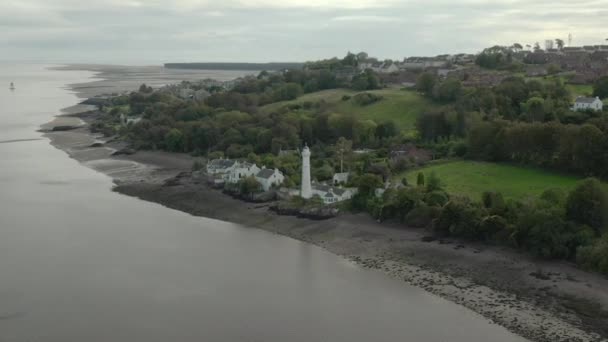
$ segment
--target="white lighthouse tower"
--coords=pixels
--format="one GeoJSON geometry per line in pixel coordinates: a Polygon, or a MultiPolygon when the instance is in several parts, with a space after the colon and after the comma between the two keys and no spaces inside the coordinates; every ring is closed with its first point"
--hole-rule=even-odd
{"type": "Polygon", "coordinates": [[[305,146],[302,152],[302,166],[301,189],[301,197],[309,200],[312,196],[311,178],[310,173],[310,159],[311,153],[308,147],[309,146],[305,146]]]}

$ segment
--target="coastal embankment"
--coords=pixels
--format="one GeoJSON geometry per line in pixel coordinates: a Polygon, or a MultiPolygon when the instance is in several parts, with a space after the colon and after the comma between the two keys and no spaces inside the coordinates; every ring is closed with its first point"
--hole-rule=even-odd
{"type": "MultiPolygon", "coordinates": [[[[608,341],[608,280],[599,275],[585,272],[567,263],[538,260],[512,250],[450,239],[437,240],[421,229],[409,228],[397,223],[377,223],[367,215],[345,213],[335,218],[318,221],[278,215],[269,210],[269,204],[255,204],[239,201],[209,187],[190,173],[193,159],[187,155],[150,151],[139,151],[132,154],[115,154],[129,146],[124,143],[92,134],[87,125],[100,114],[87,108],[79,108],[59,117],[44,128],[51,143],[85,165],[111,176],[116,182],[115,191],[192,214],[242,224],[249,227],[262,229],[320,246],[363,267],[374,269],[466,307],[522,336],[534,341],[608,341]],[[70,127],[70,130],[52,131],[56,126],[70,127]]],[[[92,89],[78,84],[74,89],[86,89],[82,96],[90,96],[92,89]]]]}

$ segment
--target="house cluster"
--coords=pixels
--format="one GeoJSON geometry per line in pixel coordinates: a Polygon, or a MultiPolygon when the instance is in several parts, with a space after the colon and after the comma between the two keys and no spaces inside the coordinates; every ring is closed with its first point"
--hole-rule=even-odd
{"type": "Polygon", "coordinates": [[[399,66],[396,62],[390,61],[381,62],[373,61],[367,61],[365,62],[359,62],[358,67],[359,71],[371,70],[377,73],[382,74],[388,74],[398,72],[401,70],[399,66]]]}
{"type": "MultiPolygon", "coordinates": [[[[472,66],[470,67],[462,67],[457,69],[447,70],[440,70],[446,77],[454,77],[460,80],[464,86],[471,87],[492,87],[501,83],[505,78],[509,77],[509,72],[498,72],[486,70],[477,66],[472,66]]],[[[438,74],[441,76],[438,70],[438,74]]]]}
{"type": "Polygon", "coordinates": [[[285,178],[282,172],[277,169],[268,169],[264,167],[260,168],[256,164],[229,159],[215,159],[208,162],[206,168],[207,173],[210,182],[217,186],[228,184],[235,184],[244,178],[253,177],[259,182],[263,191],[267,191],[282,184],[285,178]]]}
{"type": "Polygon", "coordinates": [[[597,46],[567,47],[560,50],[556,49],[541,50],[527,54],[523,60],[525,63],[536,65],[527,71],[528,76],[543,76],[547,74],[547,66],[552,64],[558,66],[564,71],[572,71],[576,74],[568,81],[574,84],[586,84],[591,83],[603,76],[608,76],[608,45],[595,45],[597,46]]]}
{"type": "Polygon", "coordinates": [[[599,97],[577,97],[575,101],[574,106],[572,109],[575,111],[585,111],[589,110],[598,111],[602,111],[603,109],[603,103],[600,99],[599,97]]]}
{"type": "Polygon", "coordinates": [[[379,74],[390,74],[411,71],[416,71],[432,69],[442,69],[449,68],[454,65],[461,65],[473,63],[475,60],[475,55],[471,54],[459,54],[455,55],[441,55],[433,57],[409,57],[405,58],[401,61],[393,61],[389,60],[383,61],[379,61],[373,58],[364,59],[359,61],[357,68],[358,72],[362,72],[369,69],[379,74]]]}
{"type": "Polygon", "coordinates": [[[202,101],[211,95],[209,91],[205,90],[207,89],[201,85],[185,81],[178,84],[173,84],[167,85],[161,88],[160,91],[165,93],[169,93],[179,98],[186,100],[191,100],[202,101]]]}
{"type": "Polygon", "coordinates": [[[231,90],[236,84],[242,80],[242,78],[233,80],[227,81],[221,81],[210,79],[206,79],[194,82],[186,81],[176,84],[169,84],[159,89],[159,91],[171,94],[179,98],[186,100],[202,101],[211,95],[211,93],[217,90],[231,90]]]}

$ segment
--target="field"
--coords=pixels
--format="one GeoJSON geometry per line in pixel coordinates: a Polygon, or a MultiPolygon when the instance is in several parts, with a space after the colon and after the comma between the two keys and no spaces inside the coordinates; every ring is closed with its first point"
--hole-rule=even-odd
{"type": "Polygon", "coordinates": [[[570,91],[574,97],[579,96],[591,96],[593,93],[593,86],[591,85],[582,85],[566,84],[566,86],[570,91]]]}
{"type": "Polygon", "coordinates": [[[588,84],[582,85],[572,84],[568,83],[567,77],[563,76],[545,76],[543,77],[528,77],[525,79],[532,80],[537,80],[546,83],[553,81],[557,78],[560,78],[564,83],[566,87],[571,93],[573,97],[580,96],[591,96],[593,93],[593,86],[588,84]]]}
{"type": "MultiPolygon", "coordinates": [[[[479,199],[484,191],[500,191],[505,198],[520,199],[532,196],[538,196],[547,189],[554,188],[560,188],[567,191],[573,188],[580,179],[575,177],[555,173],[538,169],[483,162],[465,161],[455,161],[430,166],[404,173],[410,184],[416,184],[416,177],[419,172],[423,172],[427,178],[434,171],[440,178],[445,188],[449,193],[466,195],[473,199],[479,199]]],[[[405,175],[395,176],[395,181],[400,180],[405,175]]]]}
{"type": "Polygon", "coordinates": [[[359,106],[351,100],[343,101],[343,96],[347,95],[351,97],[359,93],[351,90],[339,89],[328,90],[304,95],[295,100],[283,102],[275,103],[262,107],[262,110],[267,111],[276,110],[284,106],[292,104],[300,104],[306,102],[318,102],[322,100],[328,103],[330,111],[340,114],[352,114],[362,119],[370,119],[378,123],[390,120],[393,120],[401,130],[408,132],[412,132],[415,128],[416,119],[425,109],[432,108],[437,106],[414,91],[395,89],[387,89],[368,91],[370,93],[381,95],[383,99],[375,103],[365,106],[359,106]]]}

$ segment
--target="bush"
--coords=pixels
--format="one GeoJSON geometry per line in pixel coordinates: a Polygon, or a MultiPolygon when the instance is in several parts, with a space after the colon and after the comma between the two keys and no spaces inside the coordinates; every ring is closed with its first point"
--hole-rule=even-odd
{"type": "Polygon", "coordinates": [[[240,183],[238,184],[239,188],[239,191],[241,195],[248,196],[253,196],[253,194],[261,191],[262,187],[260,183],[254,178],[256,177],[248,177],[238,182],[240,183]]]}
{"type": "Polygon", "coordinates": [[[184,135],[179,129],[173,128],[164,136],[164,142],[166,147],[168,151],[175,152],[184,152],[184,135]]]}
{"type": "Polygon", "coordinates": [[[437,191],[442,189],[442,186],[441,181],[436,173],[433,171],[430,176],[427,183],[427,191],[430,192],[437,191]]]}
{"type": "Polygon", "coordinates": [[[486,209],[487,209],[493,214],[500,214],[504,212],[505,208],[505,202],[503,197],[500,192],[484,192],[482,195],[482,203],[486,209]]]}
{"type": "Polygon", "coordinates": [[[583,267],[590,270],[594,270],[602,273],[608,275],[608,234],[604,234],[604,236],[592,245],[579,248],[577,252],[577,262],[583,267]]]}
{"type": "Polygon", "coordinates": [[[463,157],[467,154],[468,150],[468,145],[464,142],[459,142],[452,146],[452,155],[458,157],[463,157]]]}
{"type": "Polygon", "coordinates": [[[435,220],[433,228],[436,233],[441,234],[457,236],[477,240],[484,238],[480,233],[480,226],[484,213],[480,208],[476,206],[467,198],[456,198],[449,201],[443,208],[437,220],[435,220]]]}
{"type": "Polygon", "coordinates": [[[598,233],[604,230],[608,222],[608,197],[601,184],[597,179],[592,178],[583,181],[575,189],[571,191],[567,198],[566,207],[567,218],[578,223],[592,227],[598,233]]]}
{"type": "Polygon", "coordinates": [[[405,222],[408,226],[417,228],[421,228],[428,227],[432,222],[436,218],[440,216],[441,209],[436,207],[425,205],[421,205],[411,210],[405,217],[405,222]]]}
{"type": "Polygon", "coordinates": [[[423,196],[421,189],[417,188],[402,188],[396,191],[387,191],[385,194],[384,209],[383,213],[385,218],[397,218],[402,222],[404,222],[407,214],[416,207],[419,206],[423,196]]]}
{"type": "Polygon", "coordinates": [[[399,157],[392,159],[390,163],[391,169],[394,173],[400,173],[404,171],[405,171],[413,166],[413,164],[408,158],[404,157],[399,157]]]}
{"type": "Polygon", "coordinates": [[[492,241],[500,243],[504,243],[505,239],[509,234],[508,228],[508,224],[507,220],[503,217],[498,215],[491,215],[486,217],[481,221],[480,226],[480,231],[485,241],[492,241]]]}
{"type": "Polygon", "coordinates": [[[351,99],[351,96],[349,95],[343,95],[342,100],[343,101],[347,101],[351,99]]]}
{"type": "Polygon", "coordinates": [[[545,191],[541,194],[540,199],[549,203],[553,205],[562,205],[565,203],[566,197],[565,193],[561,189],[557,188],[553,189],[549,189],[545,191]]]}
{"type": "Polygon", "coordinates": [[[208,159],[212,160],[215,159],[219,159],[224,157],[224,153],[221,151],[214,151],[208,154],[208,159]]]}
{"type": "Polygon", "coordinates": [[[374,103],[379,101],[383,99],[383,97],[375,94],[364,92],[365,93],[360,93],[354,96],[353,101],[360,106],[366,106],[374,103]]]}
{"type": "Polygon", "coordinates": [[[579,247],[589,244],[593,240],[594,233],[592,229],[586,226],[577,224],[566,220],[562,207],[556,206],[543,207],[543,203],[537,203],[521,209],[514,227],[513,235],[513,241],[516,245],[525,249],[540,257],[551,258],[574,258],[579,247]]]}
{"type": "Polygon", "coordinates": [[[428,192],[424,197],[424,202],[430,206],[442,207],[443,206],[449,201],[449,197],[447,193],[444,191],[439,190],[435,190],[435,191],[428,192]]]}
{"type": "Polygon", "coordinates": [[[423,173],[421,172],[419,172],[417,176],[417,185],[420,186],[424,186],[425,184],[425,178],[423,173]]]}

